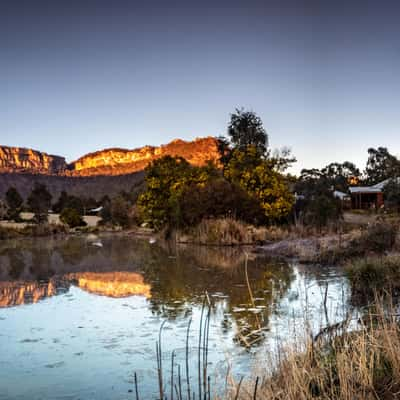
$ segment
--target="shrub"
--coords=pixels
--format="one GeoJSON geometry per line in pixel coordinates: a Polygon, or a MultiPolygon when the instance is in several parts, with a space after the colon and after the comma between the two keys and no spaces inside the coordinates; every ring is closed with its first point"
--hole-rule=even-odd
{"type": "Polygon", "coordinates": [[[80,226],[86,226],[86,223],[81,216],[78,211],[74,208],[64,208],[61,213],[60,216],[60,220],[65,224],[72,228],[80,226]]]}
{"type": "Polygon", "coordinates": [[[17,223],[20,219],[19,216],[23,202],[23,200],[21,196],[17,190],[13,187],[10,187],[6,193],[6,201],[8,208],[8,219],[17,221],[17,223]]]}
{"type": "Polygon", "coordinates": [[[225,245],[230,246],[234,245],[253,244],[257,242],[264,242],[267,232],[267,228],[256,228],[231,218],[223,218],[219,219],[204,219],[199,224],[183,233],[179,231],[177,237],[178,242],[182,242],[202,244],[213,245],[225,245]]]}
{"type": "Polygon", "coordinates": [[[221,178],[210,182],[206,186],[190,185],[181,195],[178,206],[180,208],[180,212],[178,224],[185,226],[192,226],[198,224],[205,218],[235,218],[245,222],[257,225],[267,221],[262,208],[257,200],[249,195],[241,188],[221,178]]]}
{"type": "Polygon", "coordinates": [[[74,209],[79,213],[77,214],[82,215],[84,211],[84,207],[83,202],[80,198],[75,196],[69,195],[64,191],[62,191],[58,200],[54,205],[53,207],[53,211],[57,213],[61,213],[63,209],[74,209]]]}
{"type": "Polygon", "coordinates": [[[359,246],[367,251],[378,253],[382,253],[388,250],[392,249],[395,242],[398,229],[396,225],[384,222],[378,222],[368,227],[367,231],[361,236],[359,242],[359,246]]]}
{"type": "Polygon", "coordinates": [[[111,202],[110,208],[111,220],[114,223],[123,227],[127,227],[130,223],[129,212],[129,203],[121,196],[116,196],[111,202]]]}
{"type": "Polygon", "coordinates": [[[373,299],[376,294],[381,295],[387,293],[395,295],[399,293],[400,287],[400,256],[387,256],[385,257],[373,257],[356,260],[347,264],[345,270],[352,287],[352,295],[358,297],[373,299]]]}
{"type": "Polygon", "coordinates": [[[48,213],[49,208],[50,210],[52,196],[48,191],[46,186],[41,184],[36,183],[31,193],[28,198],[27,202],[30,209],[35,215],[35,220],[39,223],[43,223],[47,221],[48,213]]]}

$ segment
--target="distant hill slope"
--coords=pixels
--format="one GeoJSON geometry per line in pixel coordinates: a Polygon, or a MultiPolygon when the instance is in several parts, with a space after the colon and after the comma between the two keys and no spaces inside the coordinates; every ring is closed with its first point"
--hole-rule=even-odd
{"type": "Polygon", "coordinates": [[[98,200],[105,195],[112,197],[121,192],[122,190],[127,191],[142,184],[144,180],[144,171],[135,173],[117,176],[69,177],[71,176],[64,176],[24,173],[4,173],[0,174],[0,198],[4,198],[6,192],[10,186],[15,186],[24,199],[28,197],[35,183],[45,184],[53,197],[54,202],[63,190],[70,194],[82,197],[91,197],[98,200]]]}
{"type": "Polygon", "coordinates": [[[207,137],[188,142],[179,139],[158,147],[148,146],[132,150],[122,149],[107,149],[87,154],[68,165],[64,157],[52,155],[31,149],[5,146],[0,146],[0,198],[2,198],[10,186],[15,186],[25,199],[29,194],[35,182],[46,184],[55,199],[63,189],[72,194],[89,197],[99,198],[106,194],[113,196],[122,190],[128,191],[143,182],[144,174],[142,170],[152,161],[166,155],[184,157],[190,164],[199,166],[204,165],[209,161],[217,162],[219,158],[217,138],[207,137]]]}

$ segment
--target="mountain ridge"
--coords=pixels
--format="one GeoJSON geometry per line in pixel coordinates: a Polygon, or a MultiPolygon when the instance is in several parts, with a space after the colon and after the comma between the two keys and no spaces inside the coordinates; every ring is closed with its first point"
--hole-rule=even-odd
{"type": "Polygon", "coordinates": [[[25,173],[64,176],[78,176],[82,177],[104,175],[124,175],[141,171],[152,161],[166,155],[185,157],[190,164],[198,166],[204,165],[209,161],[218,162],[219,155],[217,138],[211,137],[204,137],[189,141],[176,139],[166,144],[158,146],[145,146],[133,149],[117,148],[108,148],[88,153],[68,164],[64,156],[54,155],[24,147],[0,146],[0,173],[25,173]]]}
{"type": "Polygon", "coordinates": [[[219,162],[218,139],[211,137],[207,137],[188,141],[177,139],[167,144],[159,146],[146,146],[131,150],[118,148],[109,148],[86,154],[69,164],[64,157],[50,154],[27,148],[6,146],[0,146],[0,198],[4,198],[6,192],[10,186],[14,186],[25,200],[36,183],[45,184],[55,200],[63,190],[71,194],[83,197],[92,197],[98,200],[104,195],[113,196],[124,190],[131,190],[143,184],[144,178],[143,170],[152,161],[166,155],[185,157],[190,164],[200,166],[209,161],[219,162]]]}

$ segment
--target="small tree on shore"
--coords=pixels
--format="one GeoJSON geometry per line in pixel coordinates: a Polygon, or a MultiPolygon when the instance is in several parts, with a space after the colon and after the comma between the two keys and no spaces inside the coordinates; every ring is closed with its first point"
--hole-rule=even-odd
{"type": "Polygon", "coordinates": [[[111,202],[111,210],[110,208],[112,222],[123,227],[128,227],[130,223],[129,216],[129,204],[126,200],[122,195],[115,197],[111,202]]]}
{"type": "Polygon", "coordinates": [[[8,219],[16,221],[19,221],[20,219],[19,215],[21,211],[22,203],[23,205],[23,200],[21,196],[15,187],[10,187],[6,193],[6,203],[8,207],[8,211],[7,215],[8,219]]]}
{"type": "Polygon", "coordinates": [[[86,226],[86,222],[85,222],[80,214],[76,209],[72,208],[64,208],[61,213],[60,215],[60,219],[63,223],[68,225],[71,229],[72,228],[80,226],[86,226]]]}
{"type": "Polygon", "coordinates": [[[52,196],[48,191],[45,185],[39,184],[36,183],[31,193],[28,198],[27,203],[30,209],[34,214],[34,218],[37,223],[43,223],[47,221],[48,213],[49,208],[50,210],[52,196]]]}

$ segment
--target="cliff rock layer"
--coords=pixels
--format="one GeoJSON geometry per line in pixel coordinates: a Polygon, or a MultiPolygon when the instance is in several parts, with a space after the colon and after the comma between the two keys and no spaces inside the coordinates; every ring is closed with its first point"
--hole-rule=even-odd
{"type": "Polygon", "coordinates": [[[166,155],[184,157],[190,164],[198,166],[205,165],[208,160],[217,161],[219,157],[217,140],[211,137],[207,137],[188,142],[181,140],[175,140],[168,144],[159,147],[147,146],[133,150],[123,149],[106,149],[85,155],[74,162],[67,164],[64,157],[49,155],[42,152],[24,148],[0,146],[0,173],[26,173],[50,175],[73,176],[87,177],[101,175],[123,175],[141,171],[152,161],[166,155]]]}
{"type": "Polygon", "coordinates": [[[57,174],[63,174],[66,169],[67,165],[64,157],[56,156],[26,148],[0,146],[0,173],[5,172],[28,172],[52,175],[57,174]]]}
{"type": "Polygon", "coordinates": [[[147,146],[137,149],[132,150],[122,149],[107,149],[88,154],[70,164],[69,168],[73,176],[113,175],[118,175],[127,174],[143,170],[150,162],[161,157],[166,155],[175,156],[180,156],[184,158],[193,165],[200,166],[205,165],[208,160],[217,161],[219,157],[218,151],[217,140],[211,137],[201,138],[191,142],[187,142],[182,140],[175,140],[168,144],[159,147],[147,146]]]}
{"type": "Polygon", "coordinates": [[[14,147],[0,146],[0,200],[4,195],[10,186],[14,186],[25,199],[28,195],[35,183],[45,184],[53,197],[57,199],[63,189],[71,194],[79,196],[89,196],[99,199],[105,195],[113,196],[123,190],[129,190],[142,184],[144,175],[143,169],[152,161],[165,155],[178,156],[184,157],[192,165],[200,166],[211,160],[216,162],[219,158],[217,138],[207,137],[188,142],[181,140],[175,140],[168,144],[159,147],[147,146],[135,150],[117,149],[107,149],[88,154],[67,165],[64,157],[55,156],[29,149],[14,147]]]}

